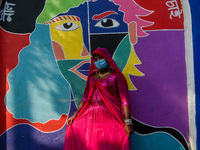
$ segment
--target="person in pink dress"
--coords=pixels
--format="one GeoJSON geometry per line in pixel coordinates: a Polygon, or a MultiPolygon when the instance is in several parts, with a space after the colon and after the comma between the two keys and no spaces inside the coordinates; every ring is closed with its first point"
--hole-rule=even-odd
{"type": "Polygon", "coordinates": [[[126,150],[130,150],[130,135],[134,132],[134,128],[132,122],[130,110],[130,104],[129,93],[127,83],[125,78],[111,56],[107,49],[103,48],[97,48],[92,54],[91,62],[88,77],[85,88],[84,95],[74,115],[69,118],[67,122],[67,127],[65,137],[65,141],[63,150],[126,150]]]}

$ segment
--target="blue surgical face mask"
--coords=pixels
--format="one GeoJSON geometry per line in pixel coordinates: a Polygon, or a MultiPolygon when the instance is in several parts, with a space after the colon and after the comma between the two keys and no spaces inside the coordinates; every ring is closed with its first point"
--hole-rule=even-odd
{"type": "Polygon", "coordinates": [[[101,60],[95,62],[95,66],[100,70],[101,70],[105,69],[108,65],[108,64],[105,59],[101,59],[101,60]]]}

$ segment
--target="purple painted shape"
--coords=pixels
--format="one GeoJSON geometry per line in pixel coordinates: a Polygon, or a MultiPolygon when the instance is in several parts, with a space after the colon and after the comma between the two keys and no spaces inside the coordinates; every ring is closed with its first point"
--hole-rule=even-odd
{"type": "Polygon", "coordinates": [[[186,73],[185,50],[184,35],[184,31],[152,31],[148,32],[149,36],[143,38],[139,38],[138,42],[135,46],[135,50],[137,55],[143,64],[136,66],[139,70],[145,74],[145,76],[137,77],[131,76],[134,85],[136,86],[137,90],[129,93],[133,101],[131,102],[132,108],[132,113],[135,118],[147,124],[160,127],[167,126],[172,127],[180,131],[186,138],[188,141],[189,131],[188,104],[187,97],[187,80],[186,73]]]}
{"type": "Polygon", "coordinates": [[[1,150],[8,150],[6,149],[13,150],[63,150],[64,141],[65,139],[65,135],[66,125],[61,129],[55,132],[45,133],[40,131],[28,124],[19,124],[8,130],[2,135],[0,137],[0,146],[1,150]]]}

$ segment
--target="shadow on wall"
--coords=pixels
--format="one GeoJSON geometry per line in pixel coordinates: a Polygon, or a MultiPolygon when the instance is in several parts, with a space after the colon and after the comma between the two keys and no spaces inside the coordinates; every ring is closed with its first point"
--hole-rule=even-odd
{"type": "Polygon", "coordinates": [[[6,105],[9,111],[14,114],[14,118],[26,119],[32,122],[39,122],[44,123],[52,119],[58,120],[62,114],[66,114],[69,110],[70,105],[70,101],[65,102],[70,99],[69,83],[64,79],[59,70],[51,47],[51,42],[49,36],[48,37],[49,32],[48,27],[41,25],[37,25],[34,33],[30,36],[31,44],[22,50],[19,55],[19,62],[16,68],[8,75],[8,79],[10,88],[6,95],[6,105]],[[42,36],[46,34],[48,36],[42,36]]]}

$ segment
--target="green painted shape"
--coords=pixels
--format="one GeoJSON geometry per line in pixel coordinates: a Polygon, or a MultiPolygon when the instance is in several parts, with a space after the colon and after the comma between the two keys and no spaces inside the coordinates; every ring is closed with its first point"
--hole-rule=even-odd
{"type": "Polygon", "coordinates": [[[57,61],[58,63],[59,68],[64,77],[69,83],[71,86],[71,87],[73,94],[76,106],[78,106],[83,96],[84,91],[85,87],[86,81],[81,78],[76,74],[68,70],[70,69],[77,65],[78,64],[82,61],[84,60],[60,60],[62,61],[57,61]]]}
{"type": "Polygon", "coordinates": [[[127,63],[128,59],[130,55],[131,46],[130,43],[129,39],[129,35],[127,35],[121,42],[114,54],[113,57],[113,59],[116,63],[121,71],[123,71],[123,70],[125,67],[127,63]]]}
{"type": "Polygon", "coordinates": [[[78,6],[80,6],[78,5],[82,3],[86,0],[47,0],[45,6],[45,7],[41,15],[38,17],[37,22],[38,23],[42,23],[42,24],[47,21],[48,21],[52,18],[56,16],[57,14],[67,12],[70,8],[78,6]]]}

